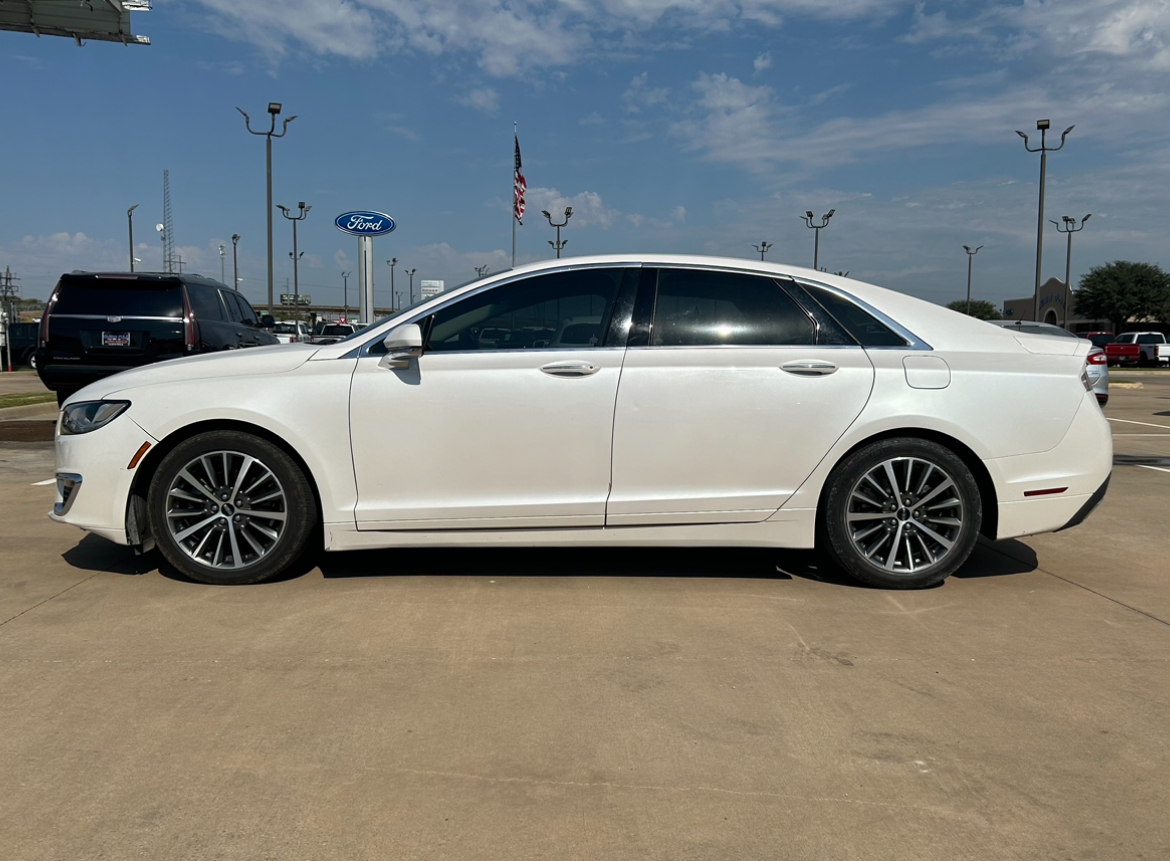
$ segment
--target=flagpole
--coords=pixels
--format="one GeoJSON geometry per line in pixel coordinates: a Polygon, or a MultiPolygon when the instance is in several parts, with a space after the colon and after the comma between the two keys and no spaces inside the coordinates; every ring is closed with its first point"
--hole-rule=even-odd
{"type": "MultiPolygon", "coordinates": [[[[515,170],[514,168],[512,185],[513,207],[510,208],[512,227],[512,245],[511,266],[515,269],[516,261],[516,224],[517,220],[515,216],[515,170]]],[[[514,141],[517,141],[518,128],[518,124],[514,120],[514,141]]]]}

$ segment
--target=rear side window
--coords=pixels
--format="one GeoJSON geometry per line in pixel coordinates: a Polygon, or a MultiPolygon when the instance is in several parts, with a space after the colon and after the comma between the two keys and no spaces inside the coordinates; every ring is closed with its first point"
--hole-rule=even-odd
{"type": "Polygon", "coordinates": [[[750,275],[695,270],[659,269],[657,297],[650,346],[704,346],[727,345],[747,346],[814,345],[816,333],[814,323],[774,280],[750,275]]]}
{"type": "Polygon", "coordinates": [[[828,290],[808,284],[802,285],[848,333],[863,347],[903,347],[908,346],[906,339],[899,335],[871,314],[852,302],[840,297],[828,290]]]}
{"type": "Polygon", "coordinates": [[[245,322],[245,313],[236,295],[229,291],[220,291],[228,311],[229,318],[232,322],[241,323],[245,322]]]}
{"type": "Polygon", "coordinates": [[[126,278],[76,277],[66,276],[61,279],[56,301],[52,308],[52,314],[69,315],[181,318],[183,314],[183,301],[179,281],[142,280],[126,278]]]}
{"type": "Polygon", "coordinates": [[[197,320],[206,321],[220,321],[226,318],[216,289],[205,285],[195,284],[187,284],[187,290],[191,305],[197,320]]]}

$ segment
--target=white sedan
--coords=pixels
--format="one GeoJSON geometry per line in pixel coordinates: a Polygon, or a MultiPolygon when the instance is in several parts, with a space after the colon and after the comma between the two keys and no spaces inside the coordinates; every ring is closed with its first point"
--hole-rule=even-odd
{"type": "Polygon", "coordinates": [[[1086,341],[1017,334],[914,298],[856,281],[795,267],[721,258],[633,255],[579,258],[521,267],[430,298],[330,346],[294,345],[186,358],[126,371],[86,387],[64,404],[56,440],[58,501],[50,516],[122,544],[158,549],[175,568],[198,581],[225,584],[255,583],[286,572],[316,538],[326,550],[467,545],[748,546],[821,549],[852,575],[874,586],[908,588],[937,584],[964,563],[980,534],[994,540],[1064,528],[1081,522],[1104,495],[1112,465],[1111,432],[1085,380],[1086,341]],[[572,343],[557,343],[567,321],[575,321],[572,343]]]}

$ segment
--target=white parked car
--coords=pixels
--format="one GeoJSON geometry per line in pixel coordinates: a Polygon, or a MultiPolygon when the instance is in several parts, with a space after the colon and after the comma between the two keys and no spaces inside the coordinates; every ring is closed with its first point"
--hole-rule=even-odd
{"type": "Polygon", "coordinates": [[[307,324],[302,321],[277,321],[271,332],[281,344],[304,343],[309,340],[310,330],[307,324]]]}
{"type": "Polygon", "coordinates": [[[553,545],[818,547],[863,582],[896,589],[936,584],[964,563],[980,534],[997,540],[1079,524],[1104,495],[1112,465],[1111,433],[1086,383],[1088,341],[1017,334],[893,291],[811,270],[746,260],[648,255],[580,258],[527,266],[448,291],[328,346],[293,345],[175,360],[122,373],[88,386],[65,402],[56,441],[58,503],[50,516],[123,544],[158,548],[172,565],[195,580],[223,584],[259,582],[285,572],[319,535],[326,550],[459,545],[553,545]],[[481,330],[555,331],[568,319],[601,320],[597,343],[517,347],[477,339],[481,330]],[[403,457],[386,439],[406,432],[415,443],[403,457]]]}
{"type": "Polygon", "coordinates": [[[1163,332],[1144,331],[1142,332],[1126,332],[1117,337],[1117,343],[1138,344],[1141,352],[1140,362],[1161,365],[1170,365],[1170,344],[1163,332]]]}
{"type": "MultiPolygon", "coordinates": [[[[1103,407],[1109,402],[1109,369],[1107,352],[1101,347],[1092,344],[1086,357],[1086,371],[1089,383],[1099,404],[1103,407]]],[[[988,322],[1016,333],[1069,338],[1080,338],[1080,336],[1056,325],[1046,323],[1021,320],[997,320],[988,322]]]]}

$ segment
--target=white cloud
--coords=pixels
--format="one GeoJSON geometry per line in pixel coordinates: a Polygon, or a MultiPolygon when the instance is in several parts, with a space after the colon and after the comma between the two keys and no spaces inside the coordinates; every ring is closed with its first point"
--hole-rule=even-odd
{"type": "Polygon", "coordinates": [[[666,102],[670,91],[665,88],[653,88],[648,85],[649,72],[644,72],[634,77],[622,98],[623,108],[627,113],[638,113],[643,109],[666,102]]]}
{"type": "Polygon", "coordinates": [[[685,207],[680,205],[673,208],[671,212],[671,217],[673,220],[681,223],[686,221],[686,215],[687,213],[685,207]]]}
{"type": "Polygon", "coordinates": [[[764,52],[757,55],[753,63],[753,68],[755,73],[759,73],[768,69],[772,66],[772,56],[770,52],[764,52]]]}
{"type": "Polygon", "coordinates": [[[499,106],[499,93],[494,89],[489,87],[472,89],[465,94],[456,98],[459,103],[490,114],[497,113],[499,106]]]}
{"type": "Polygon", "coordinates": [[[606,121],[599,113],[595,111],[588,116],[583,118],[579,122],[579,124],[584,126],[599,125],[604,124],[606,121]]]}
{"type": "Polygon", "coordinates": [[[685,148],[692,150],[705,150],[708,160],[733,163],[750,170],[768,170],[776,156],[774,149],[777,132],[771,121],[778,108],[773,99],[774,93],[770,87],[747,85],[729,75],[701,73],[692,86],[698,97],[691,111],[701,116],[689,118],[671,125],[671,133],[685,140],[685,148]]]}
{"type": "Polygon", "coordinates": [[[528,212],[525,219],[538,218],[543,219],[541,211],[546,210],[553,214],[554,220],[563,221],[563,212],[566,207],[572,207],[571,226],[581,228],[595,225],[608,230],[617,219],[623,215],[620,211],[605,207],[599,194],[595,192],[582,192],[570,197],[561,194],[556,188],[529,188],[527,195],[528,212]]]}
{"type": "Polygon", "coordinates": [[[728,30],[740,21],[776,29],[786,16],[817,19],[881,21],[909,5],[910,0],[634,0],[512,0],[506,4],[487,0],[247,0],[198,0],[213,13],[211,26],[225,37],[249,41],[275,62],[287,56],[294,45],[313,54],[367,61],[384,52],[472,56],[485,73],[500,77],[521,75],[527,71],[567,66],[638,37],[643,44],[674,43],[680,35],[728,30]]]}

